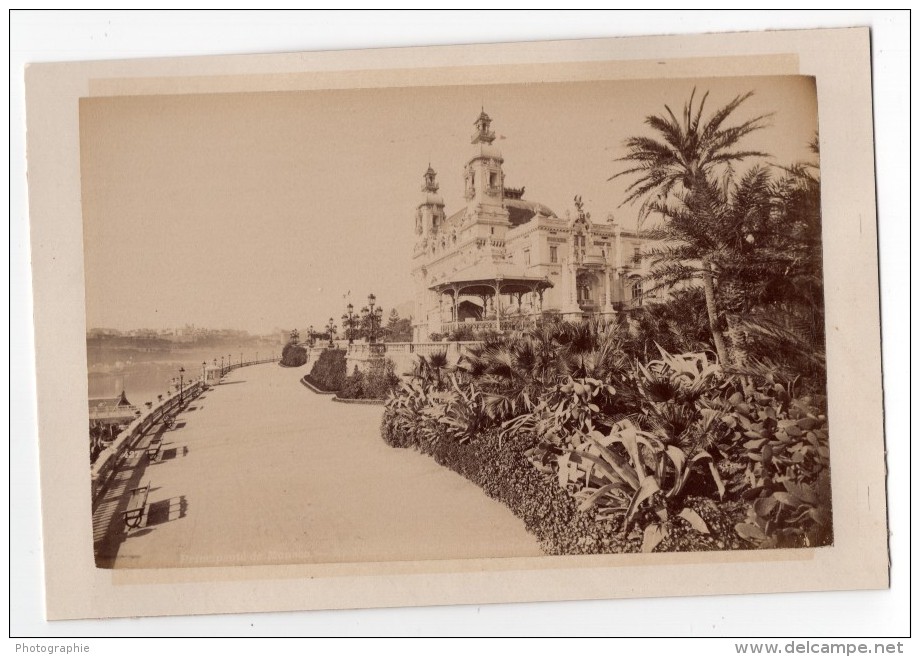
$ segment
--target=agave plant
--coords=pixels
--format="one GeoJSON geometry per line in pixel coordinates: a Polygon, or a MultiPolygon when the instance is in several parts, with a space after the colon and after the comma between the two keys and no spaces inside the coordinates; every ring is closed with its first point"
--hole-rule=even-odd
{"type": "Polygon", "coordinates": [[[647,365],[638,364],[638,368],[643,376],[640,382],[647,391],[655,387],[661,389],[663,383],[673,394],[669,397],[679,401],[693,401],[719,384],[722,373],[722,369],[718,363],[711,363],[705,353],[689,353],[674,355],[667,352],[657,344],[662,359],[650,361],[647,365]]]}
{"type": "Polygon", "coordinates": [[[636,387],[641,403],[641,425],[667,444],[675,444],[687,448],[709,447],[715,443],[724,431],[715,421],[719,416],[719,412],[707,406],[708,400],[718,396],[727,384],[720,365],[710,362],[705,353],[696,353],[673,355],[658,346],[662,358],[644,365],[637,363],[635,375],[636,387]]]}
{"type": "Polygon", "coordinates": [[[701,450],[689,453],[674,445],[667,445],[648,432],[642,432],[628,419],[617,423],[609,434],[593,431],[584,435],[584,441],[576,447],[565,448],[557,459],[559,484],[575,496],[582,511],[597,507],[600,517],[622,517],[624,534],[628,533],[634,521],[641,515],[654,518],[643,526],[643,551],[651,551],[668,536],[673,516],[681,517],[700,533],[709,533],[708,528],[698,513],[683,503],[683,492],[695,466],[707,461],[721,495],[725,489],[708,453],[701,450]]]}
{"type": "Polygon", "coordinates": [[[488,418],[483,401],[483,396],[472,383],[461,385],[455,375],[450,375],[450,388],[446,391],[433,393],[431,405],[425,408],[423,413],[437,424],[440,431],[432,431],[428,439],[436,441],[443,435],[461,444],[475,439],[488,424],[488,418]]]}
{"type": "Polygon", "coordinates": [[[390,431],[399,434],[401,438],[400,443],[405,444],[417,443],[424,433],[428,419],[424,412],[432,402],[432,397],[435,392],[433,384],[428,384],[418,380],[413,380],[409,382],[400,382],[399,389],[391,392],[385,402],[385,410],[384,421],[389,425],[390,431]]]}
{"type": "Polygon", "coordinates": [[[501,426],[500,437],[504,439],[522,434],[536,435],[540,440],[560,446],[570,444],[573,440],[580,444],[578,436],[599,427],[608,428],[614,424],[614,419],[606,411],[612,406],[617,394],[614,386],[597,379],[567,377],[541,396],[531,409],[504,422],[501,426]]]}

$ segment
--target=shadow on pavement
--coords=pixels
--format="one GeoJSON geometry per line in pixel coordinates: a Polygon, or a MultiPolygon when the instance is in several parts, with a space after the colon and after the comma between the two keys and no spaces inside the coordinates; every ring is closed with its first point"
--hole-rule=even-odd
{"type": "Polygon", "coordinates": [[[103,497],[97,504],[93,514],[94,550],[97,568],[111,568],[118,554],[119,549],[129,535],[122,516],[127,508],[131,489],[139,487],[146,470],[147,460],[143,450],[135,450],[134,455],[123,460],[103,497]]]}
{"type": "MultiPolygon", "coordinates": [[[[121,546],[128,537],[138,535],[143,529],[129,532],[124,522],[124,512],[127,508],[131,490],[146,484],[150,485],[149,496],[158,490],[147,476],[147,468],[155,464],[148,460],[146,451],[151,441],[157,439],[162,440],[167,427],[161,422],[149,432],[127,451],[116,467],[117,471],[109,483],[106,491],[93,507],[93,527],[94,551],[97,568],[112,568],[121,546]]],[[[177,457],[181,451],[183,456],[188,453],[187,447],[176,446],[160,452],[160,460],[177,457]]],[[[150,525],[149,515],[154,508],[148,499],[147,522],[146,527],[150,525]]],[[[181,428],[185,421],[174,424],[174,428],[181,428]]],[[[162,512],[156,511],[153,516],[156,520],[162,512]]]]}
{"type": "Polygon", "coordinates": [[[159,458],[158,463],[171,460],[181,456],[182,457],[188,456],[188,446],[174,446],[176,447],[165,448],[162,450],[159,458]]]}
{"type": "MultiPolygon", "coordinates": [[[[149,506],[145,528],[146,529],[185,517],[187,513],[187,502],[184,495],[167,499],[151,503],[149,506]]],[[[130,536],[136,536],[140,532],[134,532],[130,536]]]]}

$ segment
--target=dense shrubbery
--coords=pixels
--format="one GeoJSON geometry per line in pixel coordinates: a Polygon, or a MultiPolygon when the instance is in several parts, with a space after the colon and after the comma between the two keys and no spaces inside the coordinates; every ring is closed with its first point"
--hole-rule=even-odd
{"type": "Polygon", "coordinates": [[[305,364],[307,360],[307,350],[301,345],[290,342],[284,346],[282,352],[281,365],[289,367],[299,367],[305,364]]]}
{"type": "Polygon", "coordinates": [[[660,358],[643,363],[625,356],[622,325],[560,324],[485,344],[450,369],[439,353],[420,361],[413,378],[388,399],[381,433],[391,446],[416,448],[470,479],[521,517],[550,553],[810,546],[828,545],[831,539],[826,418],[821,400],[796,396],[792,383],[780,381],[771,370],[726,371],[702,353],[674,355],[659,349],[660,358]]]}
{"type": "Polygon", "coordinates": [[[309,382],[321,390],[331,392],[342,390],[345,383],[347,366],[346,361],[346,351],[342,349],[327,349],[322,352],[314,364],[308,377],[309,382]]]}
{"type": "MultiPolygon", "coordinates": [[[[451,369],[441,354],[421,360],[413,379],[388,399],[383,422],[383,436],[393,446],[414,447],[470,478],[517,513],[551,552],[708,549],[821,546],[832,543],[824,336],[820,193],[816,162],[769,168],[765,163],[739,169],[746,159],[767,157],[740,144],[746,136],[767,126],[768,115],[751,116],[730,126],[729,118],[752,94],[741,94],[706,118],[702,115],[707,94],[696,101],[693,93],[682,110],[645,117],[653,134],[626,139],[623,169],[612,177],[630,176],[625,203],[641,202],[638,219],[659,218],[645,234],[656,242],[643,253],[650,266],[644,281],[646,292],[669,290],[669,302],[628,310],[610,324],[546,322],[527,333],[487,339],[451,369]]],[[[462,326],[450,339],[479,337],[462,326]]],[[[586,216],[580,196],[575,196],[576,210],[586,216]]]]}
{"type": "Polygon", "coordinates": [[[395,364],[388,358],[370,360],[367,373],[359,370],[356,365],[352,374],[347,377],[337,396],[344,399],[383,399],[398,386],[399,379],[395,372],[395,364]]]}
{"type": "Polygon", "coordinates": [[[448,337],[449,341],[471,341],[476,340],[476,333],[472,326],[461,325],[451,331],[448,337]]]}
{"type": "MultiPolygon", "coordinates": [[[[611,523],[599,523],[591,512],[581,512],[574,501],[552,481],[544,477],[529,465],[522,451],[523,444],[503,445],[493,430],[471,443],[461,444],[448,439],[415,445],[421,451],[432,456],[440,465],[450,468],[479,486],[491,497],[505,504],[523,521],[527,529],[538,538],[544,551],[549,554],[577,554],[603,552],[636,551],[639,543],[622,540],[611,523]]],[[[393,447],[408,447],[407,434],[392,421],[392,415],[386,414],[382,426],[382,434],[385,441],[393,447]]]]}
{"type": "Polygon", "coordinates": [[[625,324],[621,333],[623,337],[622,349],[630,357],[645,362],[659,356],[659,346],[670,353],[705,352],[715,353],[711,335],[706,316],[702,288],[692,288],[672,291],[668,302],[650,303],[630,311],[627,317],[622,320],[625,324]]]}

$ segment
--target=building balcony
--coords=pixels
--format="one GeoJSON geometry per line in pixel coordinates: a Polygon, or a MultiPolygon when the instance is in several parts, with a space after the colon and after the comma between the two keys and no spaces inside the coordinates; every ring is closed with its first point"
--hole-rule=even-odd
{"type": "Polygon", "coordinates": [[[443,353],[449,356],[454,361],[469,347],[481,344],[477,341],[452,341],[448,342],[412,342],[390,343],[379,343],[370,346],[377,347],[372,354],[367,348],[370,345],[355,343],[348,347],[347,358],[351,361],[365,361],[375,357],[389,357],[397,359],[410,359],[414,356],[430,356],[437,353],[443,353]]]}
{"type": "Polygon", "coordinates": [[[542,319],[547,318],[546,314],[532,313],[528,314],[519,314],[503,316],[500,321],[494,318],[482,320],[477,320],[442,322],[442,332],[451,333],[458,330],[478,332],[491,331],[504,331],[525,330],[533,327],[542,319]]]}
{"type": "Polygon", "coordinates": [[[603,308],[603,304],[596,300],[583,300],[578,303],[580,309],[585,312],[600,312],[603,308]]]}
{"type": "Polygon", "coordinates": [[[455,321],[441,323],[443,331],[448,333],[459,330],[486,331],[498,331],[498,322],[493,319],[489,320],[455,321]]]}
{"type": "Polygon", "coordinates": [[[582,266],[591,267],[605,267],[607,264],[605,257],[600,253],[593,254],[589,253],[584,256],[581,263],[582,266]]]}

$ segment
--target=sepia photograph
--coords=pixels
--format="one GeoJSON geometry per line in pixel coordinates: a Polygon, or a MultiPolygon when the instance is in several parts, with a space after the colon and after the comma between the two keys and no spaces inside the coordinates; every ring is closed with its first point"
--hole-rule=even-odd
{"type": "Polygon", "coordinates": [[[89,433],[95,559],[100,568],[131,568],[451,559],[646,552],[822,547],[833,543],[824,335],[818,111],[813,77],[788,76],[265,93],[83,98],[79,107],[86,291],[89,433]]]}
{"type": "MultiPolygon", "coordinates": [[[[900,497],[889,493],[882,391],[880,296],[869,30],[852,28],[492,43],[297,51],[280,41],[270,54],[188,56],[38,63],[24,69],[37,427],[14,444],[34,451],[38,525],[46,620],[136,618],[137,627],[156,628],[160,617],[226,615],[270,635],[252,612],[296,612],[315,633],[329,614],[346,623],[372,609],[410,623],[444,606],[493,620],[520,612],[523,603],[552,604],[564,626],[594,600],[628,628],[651,607],[723,635],[729,614],[765,624],[777,614],[757,615],[764,598],[805,624],[819,596],[889,588],[903,562],[890,549],[900,497]]],[[[837,628],[854,626],[855,608],[836,617],[837,628]]]]}

